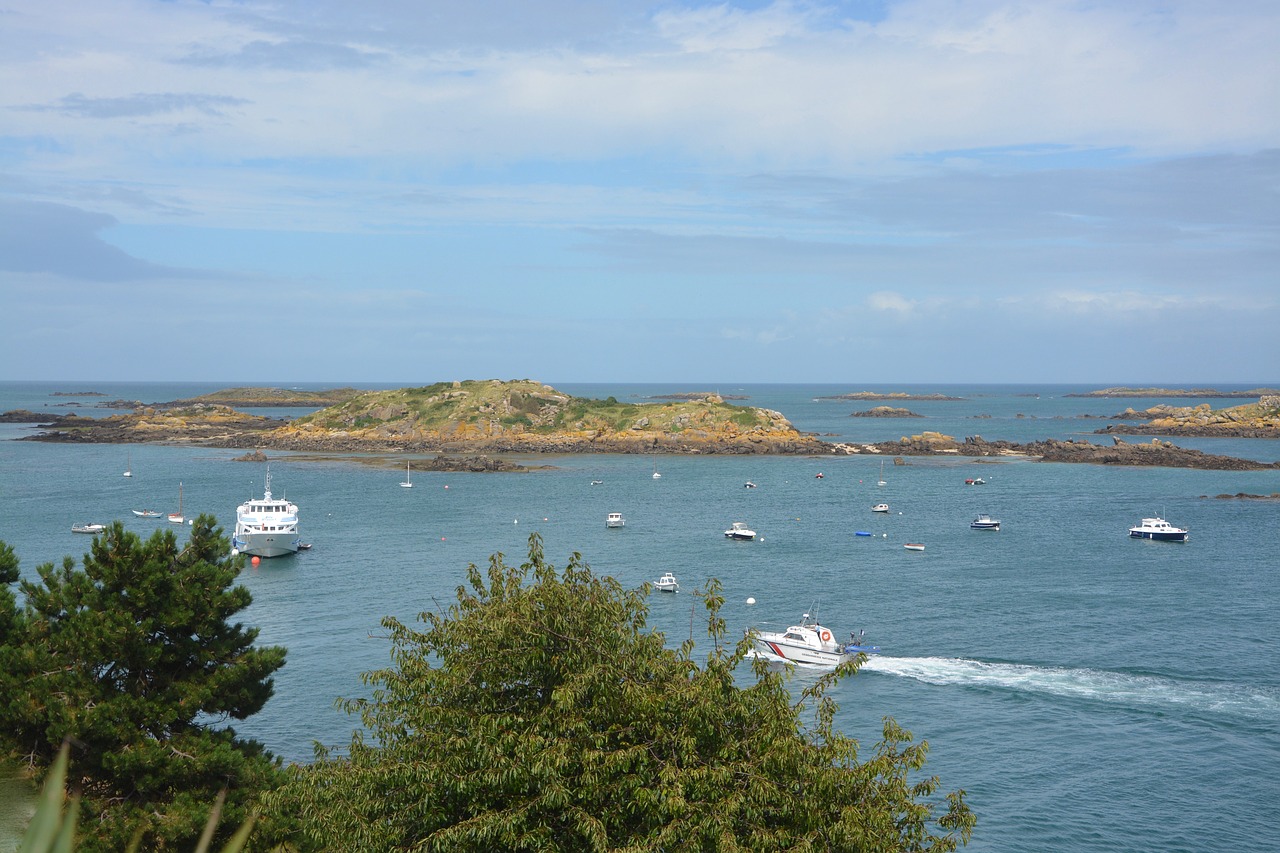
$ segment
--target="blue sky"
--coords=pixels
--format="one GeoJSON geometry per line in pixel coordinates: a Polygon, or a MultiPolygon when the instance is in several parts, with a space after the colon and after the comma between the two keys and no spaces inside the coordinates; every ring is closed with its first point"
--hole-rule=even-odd
{"type": "Polygon", "coordinates": [[[1280,11],[1272,0],[753,2],[331,0],[0,2],[0,379],[404,382],[524,377],[559,383],[607,381],[1244,383],[1280,381],[1280,11]]]}

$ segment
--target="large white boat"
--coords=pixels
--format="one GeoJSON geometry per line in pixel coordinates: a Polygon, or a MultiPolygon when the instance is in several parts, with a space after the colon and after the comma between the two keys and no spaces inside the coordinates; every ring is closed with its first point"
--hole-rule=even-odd
{"type": "Polygon", "coordinates": [[[813,666],[835,666],[853,658],[858,654],[878,654],[880,650],[877,646],[866,645],[860,635],[850,634],[851,641],[843,644],[837,640],[833,631],[805,612],[799,625],[792,625],[782,632],[761,632],[753,630],[753,642],[756,652],[768,658],[813,666]]]}
{"type": "Polygon", "coordinates": [[[756,532],[750,529],[742,522],[733,522],[730,527],[724,533],[725,537],[730,539],[747,541],[754,540],[756,532]]]}
{"type": "Polygon", "coordinates": [[[296,553],[302,545],[298,531],[298,507],[284,499],[274,498],[271,491],[271,474],[268,466],[263,499],[252,499],[238,506],[236,524],[232,540],[233,552],[261,557],[273,557],[296,553]]]}
{"type": "Polygon", "coordinates": [[[1188,538],[1188,530],[1172,526],[1169,522],[1159,517],[1143,518],[1141,524],[1129,529],[1129,537],[1165,541],[1174,541],[1185,542],[1188,538]]]}

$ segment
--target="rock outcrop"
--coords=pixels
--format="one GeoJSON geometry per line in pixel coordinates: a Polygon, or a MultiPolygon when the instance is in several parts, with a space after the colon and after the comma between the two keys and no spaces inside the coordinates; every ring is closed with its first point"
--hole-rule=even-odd
{"type": "Polygon", "coordinates": [[[1255,403],[1215,410],[1206,403],[1192,407],[1156,406],[1140,412],[1129,408],[1115,417],[1119,420],[1128,421],[1144,420],[1142,424],[1127,423],[1113,424],[1095,432],[1099,434],[1132,434],[1209,437],[1280,438],[1280,396],[1263,396],[1255,403]]]}
{"type": "Polygon", "coordinates": [[[895,442],[884,442],[868,445],[839,445],[844,453],[898,454],[906,456],[1025,457],[1051,462],[1133,466],[1152,466],[1220,470],[1255,470],[1280,469],[1280,464],[1209,454],[1198,450],[1182,448],[1156,438],[1149,443],[1129,443],[1114,437],[1111,445],[1100,445],[1085,441],[1049,439],[1022,444],[1000,440],[988,441],[976,436],[966,438],[962,441],[936,432],[927,432],[919,435],[905,436],[895,442]]]}
{"type": "Polygon", "coordinates": [[[904,408],[885,406],[877,406],[867,410],[851,413],[850,417],[883,418],[922,418],[924,416],[904,408]]]}

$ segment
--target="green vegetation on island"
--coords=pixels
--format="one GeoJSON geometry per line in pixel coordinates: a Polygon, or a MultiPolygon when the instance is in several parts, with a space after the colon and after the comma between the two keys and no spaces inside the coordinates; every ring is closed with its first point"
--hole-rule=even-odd
{"type": "MultiPolygon", "coordinates": [[[[9,587],[18,579],[17,557],[0,542],[0,746],[58,784],[80,793],[69,807],[81,817],[78,850],[206,850],[205,826],[216,827],[214,843],[254,850],[318,851],[777,850],[950,851],[968,842],[976,821],[962,790],[942,794],[938,778],[922,775],[928,748],[887,718],[882,741],[868,751],[836,729],[831,686],[857,673],[860,657],[792,692],[781,675],[755,660],[742,687],[750,640],[727,643],[720,587],[714,579],[700,592],[711,648],[699,664],[692,639],[675,649],[647,625],[647,587],[629,591],[573,556],[562,570],[545,561],[539,536],[530,536],[528,560],[516,569],[494,554],[485,572],[472,564],[448,611],[422,614],[422,631],[388,616],[393,665],[365,676],[371,694],[342,704],[362,722],[344,756],[320,748],[314,764],[281,769],[263,749],[220,726],[226,717],[243,718],[263,707],[285,650],[252,648],[255,632],[226,622],[248,603],[248,592],[231,584],[242,565],[210,518],[201,516],[181,552],[167,530],[142,543],[117,524],[96,539],[83,568],[40,566],[41,583],[22,582],[25,605],[19,608],[9,587]]],[[[45,807],[28,838],[30,851],[72,850],[70,821],[59,838],[57,809],[45,807]]]]}
{"type": "Polygon", "coordinates": [[[318,391],[307,391],[269,387],[239,387],[221,390],[192,398],[175,401],[168,405],[178,407],[201,403],[250,408],[285,407],[302,408],[331,406],[340,404],[362,393],[359,389],[348,387],[318,391]]]}
{"type": "Polygon", "coordinates": [[[713,394],[692,401],[635,403],[575,397],[535,381],[472,380],[437,383],[429,386],[363,393],[343,403],[294,420],[269,437],[276,445],[290,449],[314,449],[334,440],[363,442],[367,445],[450,450],[465,448],[519,452],[825,452],[819,439],[800,434],[782,414],[768,409],[731,405],[713,394]]]}

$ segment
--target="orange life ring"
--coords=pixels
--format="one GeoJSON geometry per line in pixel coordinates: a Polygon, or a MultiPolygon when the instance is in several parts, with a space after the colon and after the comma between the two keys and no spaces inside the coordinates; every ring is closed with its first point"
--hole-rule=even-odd
{"type": "Polygon", "coordinates": [[[829,631],[823,630],[821,633],[821,639],[825,642],[831,640],[831,635],[829,631]]]}

